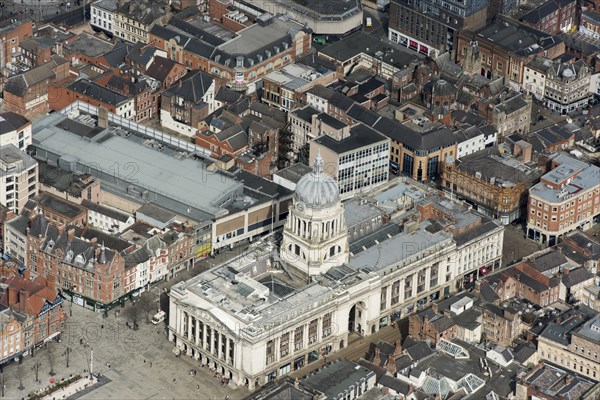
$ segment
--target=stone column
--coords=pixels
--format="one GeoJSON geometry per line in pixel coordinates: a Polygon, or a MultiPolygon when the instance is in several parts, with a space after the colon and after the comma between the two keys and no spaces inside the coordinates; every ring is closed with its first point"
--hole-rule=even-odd
{"type": "Polygon", "coordinates": [[[229,339],[226,335],[225,338],[225,360],[227,364],[231,364],[229,362],[229,360],[230,340],[229,339]]]}
{"type": "Polygon", "coordinates": [[[184,320],[186,317],[186,312],[183,310],[181,310],[180,313],[179,325],[179,330],[181,337],[184,337],[185,335],[185,331],[184,320]]]}
{"type": "Polygon", "coordinates": [[[207,341],[207,332],[208,326],[205,322],[203,329],[202,345],[202,349],[206,349],[207,341]]]}
{"type": "Polygon", "coordinates": [[[303,349],[306,349],[308,346],[308,333],[309,335],[308,326],[309,325],[307,322],[303,327],[303,349]]]}
{"type": "Polygon", "coordinates": [[[322,334],[323,333],[322,330],[323,325],[322,322],[322,317],[319,317],[317,321],[317,343],[320,343],[322,340],[323,339],[322,334]]]}
{"type": "Polygon", "coordinates": [[[192,325],[192,321],[193,319],[190,313],[189,315],[188,313],[187,335],[187,340],[191,342],[192,329],[191,330],[192,325]]]}
{"type": "Polygon", "coordinates": [[[218,357],[221,361],[223,355],[222,352],[222,335],[220,331],[218,334],[218,341],[217,343],[218,347],[217,351],[218,357]]]}
{"type": "Polygon", "coordinates": [[[199,336],[200,326],[201,322],[197,319],[195,319],[195,325],[196,323],[195,330],[195,345],[198,346],[199,344],[199,336]]]}

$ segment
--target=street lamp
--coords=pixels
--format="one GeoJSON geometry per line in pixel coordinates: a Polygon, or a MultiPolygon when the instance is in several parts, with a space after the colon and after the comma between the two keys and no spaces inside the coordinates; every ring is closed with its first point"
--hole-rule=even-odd
{"type": "Polygon", "coordinates": [[[36,383],[39,382],[39,368],[41,364],[39,363],[41,362],[36,361],[35,366],[36,379],[36,383]]]}
{"type": "Polygon", "coordinates": [[[69,368],[69,355],[71,351],[70,347],[67,347],[64,354],[66,355],[66,367],[69,368]]]}

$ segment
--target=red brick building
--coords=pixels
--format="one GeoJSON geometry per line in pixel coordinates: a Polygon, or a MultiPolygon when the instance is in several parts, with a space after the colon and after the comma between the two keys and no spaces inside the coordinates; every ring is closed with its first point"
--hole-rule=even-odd
{"type": "Polygon", "coordinates": [[[52,225],[41,211],[32,218],[27,232],[28,259],[32,275],[39,276],[49,280],[55,288],[81,304],[93,308],[110,306],[126,295],[127,282],[135,281],[135,268],[126,268],[121,252],[132,246],[127,242],[94,230],[52,225]]]}
{"type": "Polygon", "coordinates": [[[20,52],[20,43],[33,36],[32,25],[32,20],[27,20],[12,22],[14,20],[6,19],[0,22],[0,90],[3,89],[5,81],[14,71],[8,68],[8,64],[14,64],[17,60],[17,56],[20,52]]]}
{"type": "Polygon", "coordinates": [[[102,107],[114,114],[129,119],[135,119],[135,103],[134,99],[121,94],[89,80],[85,79],[81,79],[66,85],[58,85],[50,87],[48,91],[49,103],[50,110],[60,110],[72,103],[78,100],[98,107],[102,107]]]}
{"type": "Polygon", "coordinates": [[[556,35],[562,32],[568,32],[574,27],[578,25],[578,19],[577,0],[549,0],[525,14],[521,19],[522,22],[534,28],[552,35],[556,35]]]}
{"type": "Polygon", "coordinates": [[[26,315],[26,319],[22,324],[23,330],[22,351],[47,341],[63,332],[65,319],[65,312],[62,305],[63,300],[54,288],[54,282],[40,277],[34,281],[30,280],[27,272],[25,277],[15,274],[9,277],[2,277],[0,281],[8,287],[0,296],[0,304],[26,315]]]}
{"type": "Polygon", "coordinates": [[[188,71],[187,67],[170,59],[162,57],[155,57],[154,61],[150,65],[145,72],[145,74],[161,83],[161,89],[165,90],[172,86],[177,81],[185,76],[188,71]]]}
{"type": "Polygon", "coordinates": [[[19,75],[12,77],[6,81],[3,92],[4,100],[4,106],[8,111],[12,111],[28,118],[47,112],[49,109],[49,102],[55,94],[51,94],[49,90],[49,85],[70,78],[70,67],[69,62],[65,59],[55,55],[49,62],[29,70],[19,75]]]}
{"type": "Polygon", "coordinates": [[[303,30],[302,26],[275,18],[270,19],[265,27],[255,24],[238,33],[234,39],[227,41],[217,38],[207,39],[212,35],[188,22],[174,16],[166,26],[154,25],[149,33],[149,43],[167,52],[169,58],[194,70],[201,70],[226,83],[235,90],[243,91],[267,74],[293,62],[298,58],[308,53],[311,47],[311,36],[303,30]],[[265,37],[261,48],[256,48],[254,37],[265,37]],[[293,31],[293,38],[289,33],[293,31]],[[199,39],[206,37],[206,40],[199,39]]]}
{"type": "Polygon", "coordinates": [[[133,77],[133,78],[126,78],[109,72],[94,81],[95,83],[124,96],[132,98],[134,102],[135,116],[134,121],[139,123],[155,117],[159,111],[159,99],[160,95],[159,91],[154,91],[149,82],[142,78],[133,77]]]}

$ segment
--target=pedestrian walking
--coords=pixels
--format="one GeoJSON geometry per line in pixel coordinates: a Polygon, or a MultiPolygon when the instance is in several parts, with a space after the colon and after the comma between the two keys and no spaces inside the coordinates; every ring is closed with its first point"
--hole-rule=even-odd
{"type": "Polygon", "coordinates": [[[173,378],[173,382],[175,385],[176,381],[176,378],[173,378]]]}
{"type": "Polygon", "coordinates": [[[196,387],[199,391],[200,387],[199,384],[198,386],[197,384],[196,387]]]}

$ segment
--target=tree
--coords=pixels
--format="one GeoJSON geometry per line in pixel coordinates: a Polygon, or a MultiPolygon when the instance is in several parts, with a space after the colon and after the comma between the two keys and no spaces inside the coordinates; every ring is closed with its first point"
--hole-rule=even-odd
{"type": "Polygon", "coordinates": [[[125,319],[131,322],[133,326],[134,329],[137,329],[138,323],[141,317],[142,309],[137,303],[135,303],[129,307],[125,308],[124,312],[123,312],[125,319]]]}
{"type": "Polygon", "coordinates": [[[140,298],[139,303],[140,308],[141,308],[144,313],[147,325],[149,322],[150,324],[150,313],[152,308],[152,302],[150,297],[150,293],[148,293],[144,292],[140,298]]]}

